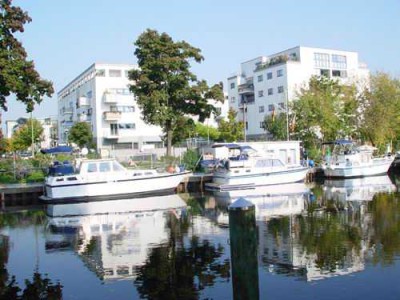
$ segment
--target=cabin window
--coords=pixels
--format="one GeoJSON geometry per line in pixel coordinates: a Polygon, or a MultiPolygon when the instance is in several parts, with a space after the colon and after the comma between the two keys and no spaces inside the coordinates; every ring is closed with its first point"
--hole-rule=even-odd
{"type": "Polygon", "coordinates": [[[97,172],[97,164],[95,163],[89,163],[88,166],[87,172],[89,173],[96,172],[97,172]]]}
{"type": "Polygon", "coordinates": [[[101,162],[99,166],[100,172],[110,172],[111,170],[109,162],[101,162]]]}

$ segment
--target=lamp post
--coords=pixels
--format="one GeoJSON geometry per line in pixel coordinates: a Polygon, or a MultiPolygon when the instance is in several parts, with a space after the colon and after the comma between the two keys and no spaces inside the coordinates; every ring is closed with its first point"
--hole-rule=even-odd
{"type": "Polygon", "coordinates": [[[32,111],[30,112],[31,126],[31,147],[32,157],[34,157],[34,139],[33,124],[32,111]]]}

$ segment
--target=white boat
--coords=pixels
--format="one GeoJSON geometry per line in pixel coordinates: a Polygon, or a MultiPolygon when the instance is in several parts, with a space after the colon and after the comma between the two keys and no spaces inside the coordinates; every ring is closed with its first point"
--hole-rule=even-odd
{"type": "Polygon", "coordinates": [[[373,157],[373,153],[377,148],[368,145],[356,146],[352,141],[346,140],[338,140],[327,144],[333,145],[332,154],[328,153],[325,158],[322,168],[326,177],[346,178],[353,177],[360,177],[386,174],[394,160],[394,156],[373,157]]]}
{"type": "Polygon", "coordinates": [[[124,167],[114,159],[97,159],[95,160],[82,160],[79,165],[76,171],[68,164],[57,165],[50,168],[50,172],[45,181],[45,194],[39,198],[46,203],[59,203],[82,202],[96,200],[105,200],[138,197],[157,194],[172,193],[183,180],[190,172],[180,171],[173,173],[164,172],[160,173],[158,171],[150,169],[146,170],[129,170],[124,167]]]}
{"type": "Polygon", "coordinates": [[[327,199],[331,200],[346,201],[369,201],[373,200],[374,195],[378,193],[391,193],[396,191],[396,186],[392,182],[388,175],[385,175],[346,179],[333,179],[325,180],[323,185],[324,195],[327,199]]]}
{"type": "Polygon", "coordinates": [[[232,154],[237,154],[220,161],[214,171],[211,183],[206,183],[206,189],[211,190],[228,190],[250,188],[260,186],[282,184],[304,181],[309,168],[300,165],[292,164],[287,164],[277,157],[262,153],[247,145],[231,144],[217,144],[212,147],[227,147],[232,154]]]}

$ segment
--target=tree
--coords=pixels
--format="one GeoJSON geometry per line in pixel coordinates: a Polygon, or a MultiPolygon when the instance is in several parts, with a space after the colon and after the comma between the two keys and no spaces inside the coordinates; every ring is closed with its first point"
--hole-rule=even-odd
{"type": "Polygon", "coordinates": [[[23,32],[25,24],[31,22],[29,15],[18,7],[11,5],[12,0],[0,0],[0,106],[3,110],[7,110],[6,98],[12,94],[15,94],[17,100],[25,104],[28,112],[31,112],[34,108],[35,103],[40,104],[45,95],[50,97],[54,91],[51,82],[42,79],[36,70],[33,61],[27,60],[27,54],[22,44],[13,36],[17,32],[23,32]]]}
{"type": "Polygon", "coordinates": [[[14,151],[25,150],[32,146],[32,142],[35,145],[43,140],[42,133],[43,135],[43,127],[39,121],[35,119],[28,119],[25,125],[23,125],[13,134],[12,139],[12,146],[11,146],[14,151]]]}
{"type": "Polygon", "coordinates": [[[179,118],[175,121],[175,125],[172,136],[172,145],[176,145],[185,140],[188,138],[193,137],[193,136],[195,129],[195,125],[194,120],[188,117],[184,116],[179,118]]]}
{"type": "Polygon", "coordinates": [[[204,59],[199,49],[192,46],[184,41],[174,42],[168,34],[164,33],[160,34],[154,30],[147,29],[135,42],[136,49],[135,54],[138,60],[139,69],[130,70],[129,77],[135,84],[130,85],[130,90],[137,96],[137,103],[142,112],[145,122],[162,127],[167,139],[167,156],[171,156],[172,136],[173,131],[177,126],[177,122],[181,117],[190,115],[198,116],[200,122],[209,117],[211,113],[217,111],[213,105],[208,104],[208,99],[223,101],[222,83],[209,87],[204,80],[199,81],[195,75],[190,71],[190,65],[191,59],[198,63],[204,59]]]}
{"type": "Polygon", "coordinates": [[[302,140],[307,148],[316,148],[323,141],[333,140],[342,137],[354,137],[357,133],[357,121],[358,117],[357,110],[358,106],[355,87],[342,85],[338,81],[324,77],[314,77],[310,79],[308,87],[301,89],[296,100],[291,103],[290,114],[290,122],[294,135],[297,139],[302,140]]]}
{"type": "Polygon", "coordinates": [[[220,135],[220,133],[218,129],[214,127],[208,125],[204,125],[204,124],[198,122],[196,125],[195,131],[197,136],[201,137],[208,140],[212,140],[214,141],[219,139],[220,135]]]}
{"type": "Polygon", "coordinates": [[[373,145],[383,147],[388,143],[395,139],[399,139],[400,135],[400,81],[392,78],[387,74],[383,73],[378,73],[371,77],[370,84],[370,89],[363,92],[360,98],[361,123],[360,132],[362,139],[367,141],[373,145]]]}
{"type": "Polygon", "coordinates": [[[245,137],[243,132],[244,128],[244,123],[241,121],[236,121],[237,112],[231,108],[230,108],[228,112],[228,120],[226,121],[222,119],[219,124],[218,128],[220,132],[220,139],[226,142],[231,142],[241,140],[245,137]]]}
{"type": "Polygon", "coordinates": [[[76,122],[71,128],[69,132],[68,139],[70,143],[74,143],[78,145],[81,148],[85,146],[90,147],[92,146],[93,142],[93,136],[91,126],[86,122],[76,122]]]}
{"type": "Polygon", "coordinates": [[[273,140],[283,140],[287,139],[287,122],[286,113],[280,113],[276,116],[274,112],[272,115],[266,115],[264,121],[264,129],[269,132],[273,136],[273,140]]]}

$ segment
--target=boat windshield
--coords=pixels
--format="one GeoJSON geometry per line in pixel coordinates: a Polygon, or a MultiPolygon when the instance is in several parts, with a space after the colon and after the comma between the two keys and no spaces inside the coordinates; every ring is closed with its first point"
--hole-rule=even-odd
{"type": "Polygon", "coordinates": [[[284,166],[283,162],[279,159],[275,158],[268,158],[266,159],[261,159],[257,160],[256,165],[254,166],[259,167],[280,167],[284,166]]]}

